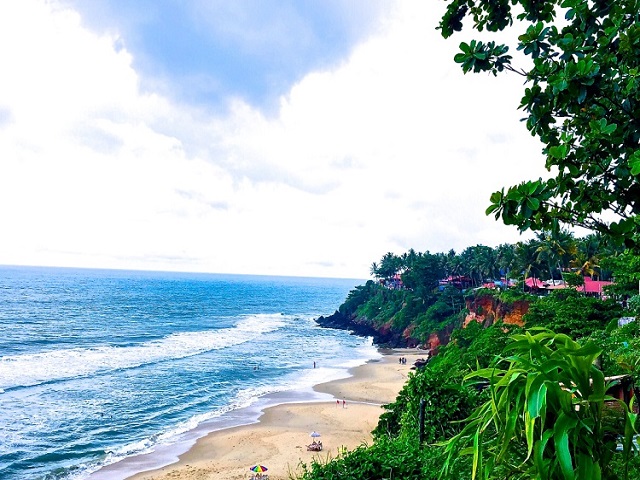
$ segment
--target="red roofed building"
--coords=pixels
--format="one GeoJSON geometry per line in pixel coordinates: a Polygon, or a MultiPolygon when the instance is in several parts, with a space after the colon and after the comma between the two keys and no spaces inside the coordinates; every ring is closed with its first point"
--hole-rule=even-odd
{"type": "Polygon", "coordinates": [[[612,284],[614,282],[606,281],[600,281],[594,280],[589,277],[584,277],[584,286],[578,287],[578,291],[584,292],[586,295],[600,297],[604,291],[603,287],[607,286],[612,284]]]}
{"type": "Polygon", "coordinates": [[[526,286],[530,289],[539,289],[546,288],[547,284],[541,280],[533,277],[527,277],[524,282],[526,286]]]}

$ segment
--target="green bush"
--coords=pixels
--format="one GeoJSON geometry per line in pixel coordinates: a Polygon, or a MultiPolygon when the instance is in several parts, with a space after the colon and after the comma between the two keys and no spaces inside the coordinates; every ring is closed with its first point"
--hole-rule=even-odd
{"type": "Polygon", "coordinates": [[[302,480],[379,480],[386,479],[421,480],[436,479],[441,463],[439,456],[428,449],[421,449],[417,442],[411,442],[402,440],[380,439],[371,446],[362,445],[352,451],[344,453],[336,458],[328,457],[326,462],[320,462],[312,461],[310,465],[302,464],[298,467],[302,474],[298,478],[302,480]]]}
{"type": "Polygon", "coordinates": [[[386,411],[381,415],[378,425],[373,432],[375,438],[390,437],[401,437],[416,441],[419,437],[419,418],[420,400],[425,399],[424,432],[424,442],[431,443],[443,440],[458,432],[461,426],[458,422],[466,418],[479,403],[480,394],[476,389],[463,386],[462,380],[467,370],[461,370],[459,360],[461,354],[454,348],[450,348],[444,353],[440,353],[425,367],[410,375],[408,380],[394,402],[384,406],[386,411]]]}
{"type": "Polygon", "coordinates": [[[581,293],[571,289],[565,289],[555,291],[531,305],[528,312],[523,318],[527,327],[543,327],[558,333],[563,333],[575,339],[586,337],[598,330],[604,330],[611,321],[620,317],[623,313],[622,307],[612,300],[603,300],[585,296],[581,293]]]}

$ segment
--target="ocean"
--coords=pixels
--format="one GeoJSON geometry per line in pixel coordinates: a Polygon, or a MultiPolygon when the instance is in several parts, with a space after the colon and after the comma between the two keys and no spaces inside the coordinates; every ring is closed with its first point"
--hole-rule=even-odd
{"type": "Polygon", "coordinates": [[[262,408],[278,403],[326,398],[312,391],[312,385],[348,376],[348,369],[380,356],[369,339],[352,336],[348,332],[317,327],[313,319],[334,312],[360,280],[24,267],[0,267],[0,477],[4,480],[112,480],[172,462],[201,436],[216,429],[255,422],[262,408]]]}

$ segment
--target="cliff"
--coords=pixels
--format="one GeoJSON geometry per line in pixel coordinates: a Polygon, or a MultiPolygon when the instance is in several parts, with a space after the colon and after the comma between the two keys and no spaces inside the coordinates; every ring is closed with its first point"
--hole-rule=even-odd
{"type": "Polygon", "coordinates": [[[321,327],[348,330],[351,334],[368,337],[372,337],[375,345],[393,348],[413,347],[417,345],[417,341],[401,333],[392,331],[390,324],[385,324],[377,328],[371,325],[367,319],[349,316],[337,311],[328,317],[322,316],[315,320],[321,327]]]}
{"type": "MultiPolygon", "coordinates": [[[[372,337],[375,345],[393,348],[415,347],[421,345],[437,354],[438,347],[448,343],[452,332],[456,325],[452,324],[436,332],[432,333],[422,342],[412,336],[416,326],[412,323],[402,331],[394,330],[392,319],[384,323],[375,325],[371,320],[361,316],[337,311],[331,315],[319,317],[316,321],[321,327],[346,330],[355,335],[372,337]]],[[[504,324],[524,325],[523,317],[528,311],[530,303],[526,300],[517,300],[506,303],[489,294],[468,298],[464,301],[467,312],[461,327],[466,327],[472,320],[487,326],[491,325],[496,321],[501,319],[504,324]]]]}
{"type": "Polygon", "coordinates": [[[470,298],[466,300],[466,307],[469,312],[465,318],[463,328],[467,326],[472,320],[481,323],[486,326],[493,324],[496,320],[501,319],[503,323],[516,325],[520,326],[524,325],[523,317],[528,311],[530,303],[525,300],[520,300],[508,303],[504,303],[493,296],[489,295],[483,295],[478,297],[470,298]]]}

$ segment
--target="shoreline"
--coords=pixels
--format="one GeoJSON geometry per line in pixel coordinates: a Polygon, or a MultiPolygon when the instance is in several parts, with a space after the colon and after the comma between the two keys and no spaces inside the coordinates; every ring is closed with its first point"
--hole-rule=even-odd
{"type": "Polygon", "coordinates": [[[263,408],[256,422],[213,431],[197,439],[186,452],[178,456],[178,461],[158,468],[119,477],[117,463],[101,472],[111,479],[124,478],[131,480],[197,480],[248,479],[251,473],[249,468],[257,464],[266,465],[270,480],[289,479],[297,470],[301,462],[308,464],[314,459],[325,461],[329,457],[336,457],[343,448],[351,450],[364,443],[371,443],[371,432],[376,426],[384,404],[393,402],[406,380],[414,361],[427,355],[425,351],[413,349],[377,349],[382,356],[357,367],[349,369],[350,377],[319,384],[313,387],[317,399],[280,403],[263,408]],[[306,445],[311,443],[310,431],[320,431],[324,448],[322,452],[307,452],[306,445]],[[397,362],[401,356],[407,357],[407,363],[403,365],[397,362]]]}

